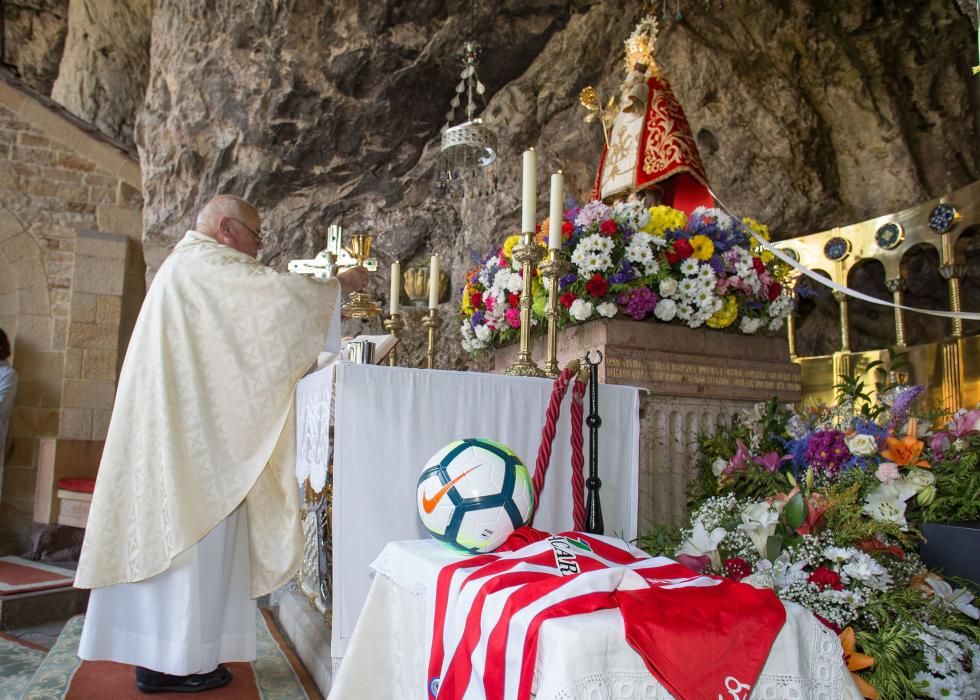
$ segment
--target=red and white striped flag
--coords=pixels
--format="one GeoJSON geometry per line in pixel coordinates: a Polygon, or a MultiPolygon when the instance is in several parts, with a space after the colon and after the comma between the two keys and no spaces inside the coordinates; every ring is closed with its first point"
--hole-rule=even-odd
{"type": "Polygon", "coordinates": [[[484,698],[494,700],[530,698],[539,631],[545,620],[615,608],[623,613],[626,640],[642,656],[651,672],[678,698],[747,699],[785,618],[785,610],[775,594],[716,577],[699,575],[665,557],[652,558],[624,542],[604,537],[574,532],[547,537],[515,551],[482,555],[445,566],[437,580],[428,671],[428,697],[433,700],[484,698]]]}

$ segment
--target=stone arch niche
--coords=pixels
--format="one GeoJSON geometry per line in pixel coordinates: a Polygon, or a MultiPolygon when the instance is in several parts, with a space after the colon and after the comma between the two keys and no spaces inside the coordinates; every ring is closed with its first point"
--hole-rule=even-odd
{"type": "MultiPolygon", "coordinates": [[[[798,303],[797,309],[798,319],[796,327],[796,353],[802,357],[807,357],[831,355],[840,349],[840,338],[839,309],[830,289],[805,276],[801,276],[796,282],[795,287],[798,303]]],[[[832,276],[824,270],[816,268],[812,270],[829,280],[832,276]]]]}
{"type": "MultiPolygon", "coordinates": [[[[938,248],[930,243],[921,243],[909,248],[902,257],[900,264],[900,277],[906,280],[905,306],[944,311],[950,310],[946,282],[940,274],[940,254],[938,248]]],[[[941,341],[948,335],[949,321],[940,317],[917,313],[905,312],[906,335],[908,344],[913,345],[941,341]]]]}
{"type": "Polygon", "coordinates": [[[57,434],[64,353],[54,349],[53,323],[42,249],[34,238],[12,212],[0,204],[0,324],[8,335],[13,350],[12,363],[18,374],[18,387],[9,432],[13,450],[3,469],[0,504],[0,550],[22,547],[24,543],[11,541],[15,531],[23,531],[23,523],[29,523],[32,517],[36,467],[37,436],[57,434]]]}
{"type": "MultiPolygon", "coordinates": [[[[888,345],[895,344],[895,331],[894,312],[888,307],[852,297],[849,300],[849,315],[851,348],[852,352],[861,352],[880,348],[883,340],[888,345]]],[[[873,258],[867,258],[859,261],[848,271],[847,286],[855,291],[888,302],[892,302],[892,295],[886,285],[886,270],[881,261],[873,258]]]]}
{"type": "MultiPolygon", "coordinates": [[[[980,312],[980,224],[969,227],[963,231],[955,246],[954,258],[964,266],[964,273],[961,277],[961,296],[962,310],[966,312],[980,312]]],[[[968,336],[980,333],[980,321],[964,320],[964,335],[968,336]]]]}

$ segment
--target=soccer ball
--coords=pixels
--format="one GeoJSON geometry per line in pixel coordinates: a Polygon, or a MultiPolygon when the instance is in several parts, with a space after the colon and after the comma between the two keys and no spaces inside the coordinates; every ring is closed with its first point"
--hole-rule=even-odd
{"type": "Polygon", "coordinates": [[[417,505],[422,524],[434,538],[448,545],[470,553],[490,552],[500,546],[514,530],[527,524],[533,512],[533,492],[530,475],[520,458],[504,445],[487,439],[474,438],[455,441],[440,450],[428,460],[417,482],[417,505]]]}

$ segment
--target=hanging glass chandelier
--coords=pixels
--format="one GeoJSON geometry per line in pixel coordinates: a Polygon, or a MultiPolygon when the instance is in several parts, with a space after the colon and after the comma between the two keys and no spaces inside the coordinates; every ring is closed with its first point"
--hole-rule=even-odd
{"type": "Polygon", "coordinates": [[[478,77],[476,71],[481,50],[479,44],[471,40],[465,42],[461,56],[463,66],[458,83],[441,134],[440,164],[437,179],[437,187],[446,194],[460,195],[465,185],[473,185],[472,190],[479,194],[487,194],[493,190],[495,184],[492,165],[496,159],[497,140],[495,134],[484,125],[482,119],[476,117],[476,100],[485,94],[485,87],[478,77]],[[457,108],[461,107],[464,96],[466,101],[463,122],[453,125],[457,108]]]}

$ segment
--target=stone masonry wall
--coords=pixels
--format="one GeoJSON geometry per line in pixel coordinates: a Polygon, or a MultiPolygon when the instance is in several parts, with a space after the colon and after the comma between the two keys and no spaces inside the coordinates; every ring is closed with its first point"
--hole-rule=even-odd
{"type": "MultiPolygon", "coordinates": [[[[0,510],[0,554],[25,550],[29,534],[35,487],[38,439],[44,435],[102,440],[113,395],[118,362],[123,278],[127,268],[125,253],[129,239],[139,240],[141,209],[140,195],[120,177],[51,137],[61,134],[48,123],[43,130],[25,119],[10,103],[11,91],[0,94],[0,217],[0,325],[11,339],[19,386],[9,430],[14,449],[3,470],[0,510]],[[90,307],[112,340],[101,340],[107,348],[87,348],[84,338],[90,307]],[[124,257],[119,258],[120,242],[113,241],[108,251],[105,240],[77,234],[82,229],[118,232],[124,257]],[[116,277],[120,288],[102,289],[116,277]],[[73,316],[86,320],[72,324],[73,316]]],[[[73,134],[65,128],[66,141],[73,134]]],[[[141,279],[137,291],[142,299],[141,279]]]]}

